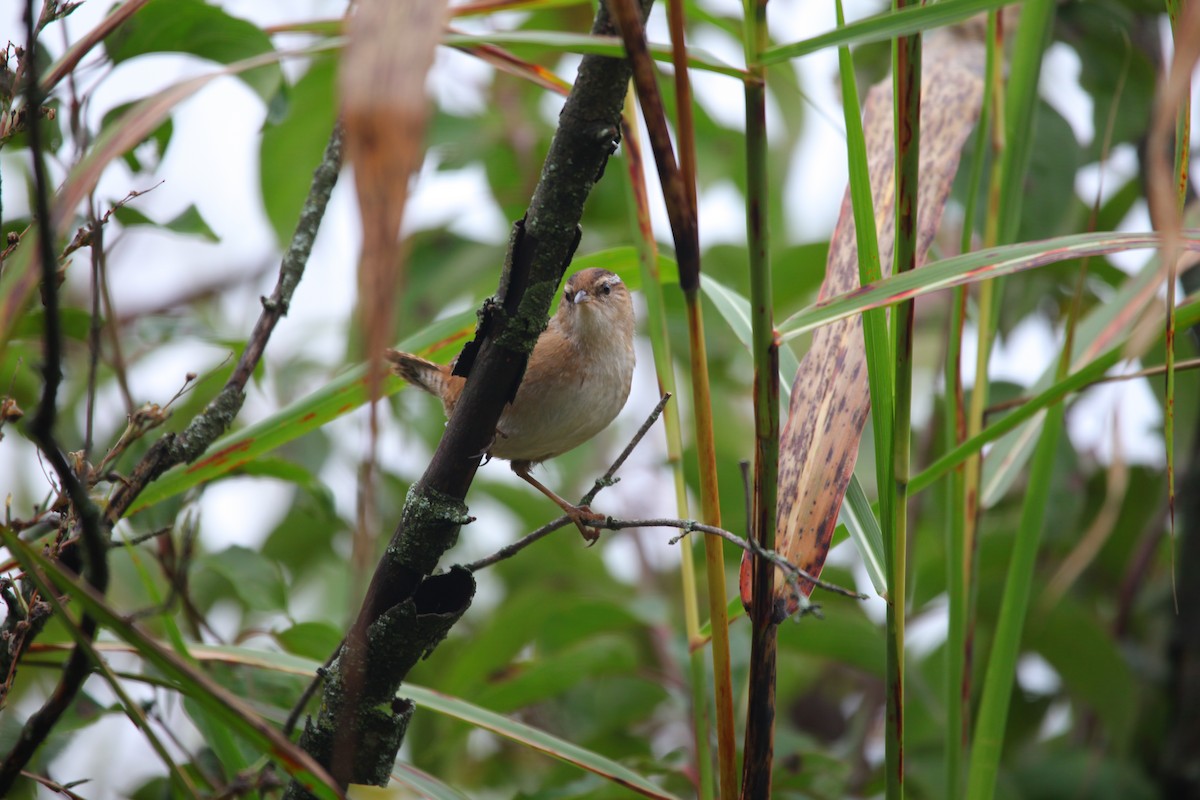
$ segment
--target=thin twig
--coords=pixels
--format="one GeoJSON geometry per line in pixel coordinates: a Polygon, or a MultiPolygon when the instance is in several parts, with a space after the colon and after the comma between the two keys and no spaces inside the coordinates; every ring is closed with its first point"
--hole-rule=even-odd
{"type": "Polygon", "coordinates": [[[85,461],[89,460],[93,444],[95,403],[96,399],[97,375],[101,349],[100,338],[101,334],[100,291],[101,266],[104,255],[103,230],[96,214],[94,196],[89,199],[88,209],[90,224],[94,239],[91,249],[91,318],[89,322],[88,347],[88,366],[84,442],[83,449],[85,461]]]}
{"type": "Polygon", "coordinates": [[[593,487],[584,497],[580,503],[584,505],[590,504],[602,489],[615,483],[615,475],[657,420],[671,397],[671,393],[664,393],[654,408],[622,452],[602,477],[596,481],[593,487]]]}
{"type": "MultiPolygon", "coordinates": [[[[684,533],[670,540],[669,544],[677,544],[691,532],[699,532],[725,539],[746,552],[759,555],[791,574],[833,593],[857,599],[866,599],[866,595],[822,580],[789,562],[777,553],[763,550],[754,543],[724,529],[691,520],[664,518],[626,520],[610,517],[590,523],[598,529],[617,531],[633,528],[666,527],[681,529],[684,533]]],[[[466,565],[466,569],[474,572],[509,558],[550,533],[571,523],[571,519],[563,515],[489,556],[466,565]]],[[[671,395],[665,394],[615,462],[584,498],[581,504],[590,503],[602,488],[612,485],[617,471],[657,420],[671,395]]]]}
{"type": "Polygon", "coordinates": [[[342,129],[339,123],[332,133],[321,162],[315,170],[312,183],[290,244],[281,261],[278,282],[271,297],[262,299],[263,310],[232,374],[221,391],[181,434],[166,435],[156,443],[134,469],[128,482],[117,488],[109,502],[107,516],[110,522],[118,520],[147,485],[175,464],[194,461],[226,430],[242,407],[245,387],[258,364],[276,324],[286,315],[295,289],[301,279],[329,199],[338,177],[342,163],[342,129]]]}
{"type": "Polygon", "coordinates": [[[340,655],[345,644],[344,637],[311,680],[290,712],[283,726],[282,731],[284,735],[290,737],[296,726],[305,708],[324,679],[327,671],[331,666],[336,658],[340,655]]]}
{"type": "MultiPolygon", "coordinates": [[[[84,574],[89,584],[102,596],[108,584],[107,553],[99,509],[91,502],[86,489],[69,464],[54,435],[57,413],[57,393],[61,382],[62,340],[58,288],[57,261],[50,226],[49,194],[51,190],[45,166],[39,111],[45,98],[39,90],[35,55],[37,39],[32,0],[27,0],[25,11],[27,45],[23,62],[26,72],[26,106],[29,111],[28,133],[35,183],[35,208],[38,220],[38,243],[42,273],[41,279],[44,316],[43,391],[29,430],[40,450],[55,471],[62,487],[69,497],[80,528],[84,554],[84,574]]],[[[78,692],[91,670],[91,660],[85,648],[79,644],[70,653],[58,685],[41,708],[26,721],[15,743],[0,766],[0,796],[6,796],[14,783],[78,692]]],[[[98,625],[90,615],[84,614],[80,622],[80,630],[88,642],[94,638],[98,625]]]]}
{"type": "MultiPolygon", "coordinates": [[[[660,416],[671,395],[665,392],[658,403],[621,453],[601,478],[597,479],[591,490],[581,499],[580,505],[589,505],[603,488],[613,485],[617,480],[615,474],[628,458],[660,416]]],[[[570,518],[564,515],[544,525],[517,541],[482,559],[466,564],[465,568],[473,572],[488,567],[513,556],[530,545],[571,522],[570,518]]]]}
{"type": "Polygon", "coordinates": [[[820,579],[792,563],[776,552],[762,549],[756,542],[741,537],[729,531],[692,520],[662,519],[634,520],[619,520],[610,518],[603,522],[595,523],[595,527],[614,530],[637,526],[652,527],[672,527],[684,529],[684,533],[669,540],[669,544],[676,544],[693,531],[717,536],[730,542],[745,552],[762,557],[789,573],[827,591],[856,599],[867,599],[867,595],[820,579]]]}

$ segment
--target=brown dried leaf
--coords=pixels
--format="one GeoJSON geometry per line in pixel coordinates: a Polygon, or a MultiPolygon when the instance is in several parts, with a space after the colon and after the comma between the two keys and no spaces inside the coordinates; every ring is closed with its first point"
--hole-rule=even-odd
{"type": "MultiPolygon", "coordinates": [[[[857,316],[818,329],[794,379],[788,418],[781,436],[776,551],[815,577],[823,567],[844,495],[855,464],[860,440],[870,406],[861,316],[857,316]]],[[[918,204],[918,263],[923,262],[939,225],[964,144],[978,117],[982,100],[984,51],[981,44],[938,36],[928,40],[923,61],[920,182],[918,204]]],[[[894,245],[894,168],[892,91],[890,77],[869,90],[864,108],[864,126],[881,261],[886,275],[890,270],[894,245]]],[[[852,206],[847,190],[831,243],[825,278],[819,296],[821,300],[852,291],[860,286],[852,206]]],[[[781,570],[776,570],[775,617],[781,620],[798,611],[799,603],[781,570]]],[[[749,608],[751,565],[743,558],[740,583],[743,603],[749,608]]],[[[799,588],[807,597],[814,585],[801,579],[799,588]]]]}
{"type": "Polygon", "coordinates": [[[402,254],[399,242],[400,225],[408,195],[409,180],[423,160],[423,141],[429,106],[424,83],[448,17],[446,0],[362,0],[349,23],[347,43],[340,78],[347,156],[354,169],[363,230],[363,246],[359,275],[368,356],[377,367],[371,371],[371,397],[377,397],[382,377],[382,353],[390,337],[391,313],[402,268],[402,254]]]}

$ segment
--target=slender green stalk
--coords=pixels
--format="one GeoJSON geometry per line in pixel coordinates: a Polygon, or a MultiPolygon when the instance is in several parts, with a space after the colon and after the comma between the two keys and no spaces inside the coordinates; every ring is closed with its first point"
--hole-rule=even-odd
{"type": "MultiPolygon", "coordinates": [[[[1007,576],[1000,617],[985,680],[978,719],[972,741],[967,794],[974,800],[990,800],[994,791],[1016,663],[1053,467],[1053,460],[1066,407],[1061,402],[1050,409],[1038,441],[1015,548],[1007,576]]],[[[1054,10],[1050,0],[1030,0],[1023,8],[1012,52],[1016,54],[1005,83],[993,72],[997,103],[996,125],[1004,124],[1002,148],[997,160],[998,178],[992,185],[999,190],[998,204],[989,215],[989,231],[996,231],[997,243],[1014,242],[1019,230],[1025,176],[1030,159],[1042,56],[1049,36],[1054,10]]],[[[996,312],[1000,293],[999,284],[989,281],[991,297],[980,296],[980,341],[992,339],[991,318],[985,330],[984,315],[996,312]]],[[[1070,361],[1070,345],[1066,346],[1060,359],[1059,378],[1065,378],[1070,361]]],[[[975,396],[987,382],[986,371],[977,371],[972,416],[976,407],[975,396]]],[[[999,21],[989,25],[993,47],[1000,40],[999,21]]],[[[968,507],[967,525],[973,525],[975,509],[968,507]]],[[[968,487],[968,500],[978,497],[978,483],[973,491],[968,487]]],[[[973,418],[969,425],[981,427],[973,418]]]]}
{"type": "MultiPolygon", "coordinates": [[[[768,44],[765,0],[744,0],[744,41],[751,78],[744,83],[746,126],[747,194],[746,218],[751,296],[751,347],[754,363],[755,460],[750,534],[764,550],[775,550],[780,423],[779,386],[779,347],[774,328],[768,216],[769,193],[765,93],[766,68],[756,63],[768,44]]],[[[777,632],[774,617],[775,567],[765,558],[754,558],[751,610],[752,632],[748,713],[743,761],[742,797],[747,800],[770,797],[773,758],[777,632]]]]}
{"type": "MultiPolygon", "coordinates": [[[[852,58],[849,48],[839,48],[839,61],[847,142],[849,185],[854,216],[860,283],[864,286],[882,279],[882,272],[864,132],[852,58]]],[[[868,371],[868,383],[871,403],[877,486],[886,487],[892,484],[892,460],[886,457],[893,437],[892,378],[891,350],[886,309],[873,309],[863,314],[863,329],[868,371]]],[[[879,512],[882,519],[891,517],[891,492],[879,491],[879,512]]],[[[844,25],[843,4],[838,0],[836,7],[838,26],[844,25]]]]}
{"type": "MultiPolygon", "coordinates": [[[[634,81],[647,126],[672,229],[687,314],[692,388],[703,522],[720,528],[720,514],[712,410],[700,294],[701,271],[694,189],[686,188],[676,163],[656,76],[647,47],[642,20],[632,0],[615,0],[609,5],[618,24],[633,71],[634,81]]],[[[713,638],[714,690],[717,720],[719,784],[723,798],[735,797],[737,783],[736,754],[723,546],[716,537],[705,537],[706,567],[713,638]]],[[[680,139],[692,138],[693,131],[678,131],[680,139]]]]}
{"type": "MultiPolygon", "coordinates": [[[[674,368],[668,333],[664,296],[657,263],[657,248],[650,220],[640,138],[636,121],[636,109],[632,92],[626,98],[623,140],[630,181],[630,214],[636,228],[643,296],[647,304],[647,330],[651,342],[660,394],[668,392],[676,396],[674,368]]],[[[701,640],[693,546],[686,539],[680,546],[680,572],[693,708],[693,728],[696,766],[701,800],[710,800],[714,795],[714,778],[709,731],[709,711],[707,699],[707,674],[703,648],[697,645],[701,640]]],[[[682,436],[677,404],[669,404],[662,410],[667,449],[667,463],[673,475],[677,512],[682,519],[691,518],[682,458],[682,436]]]]}
{"type": "MultiPolygon", "coordinates": [[[[1173,534],[1175,524],[1175,461],[1174,456],[1175,398],[1176,277],[1178,260],[1175,253],[1169,252],[1167,256],[1166,300],[1167,312],[1165,352],[1165,400],[1164,427],[1169,517],[1173,534]]],[[[1177,213],[1181,215],[1186,204],[1189,180],[1191,96],[1190,77],[1176,113],[1174,168],[1177,213]]],[[[1182,12],[1182,0],[1166,0],[1174,40],[1178,34],[1178,26],[1182,12]]],[[[1172,535],[1172,586],[1174,595],[1174,539],[1172,535]]],[[[1176,596],[1176,611],[1178,611],[1178,600],[1176,596]]]]}
{"type": "MultiPolygon", "coordinates": [[[[981,698],[979,714],[972,744],[967,795],[971,800],[991,800],[996,784],[1015,672],[1034,573],[1037,552],[1053,477],[1055,453],[1065,414],[1065,403],[1059,403],[1049,410],[1036,448],[1020,522],[1006,579],[1003,598],[981,698]]],[[[1060,365],[1060,376],[1065,371],[1070,349],[1065,347],[1060,365]]]]}
{"type": "MultiPolygon", "coordinates": [[[[978,463],[973,472],[959,465],[951,474],[947,495],[947,511],[945,537],[948,604],[948,623],[946,655],[945,797],[960,797],[962,784],[964,749],[968,737],[971,683],[967,665],[971,660],[973,618],[970,590],[974,568],[974,549],[973,545],[976,515],[970,497],[978,497],[978,489],[968,495],[968,476],[973,474],[976,488],[979,482],[978,463]]],[[[968,287],[957,287],[954,292],[949,322],[945,371],[944,447],[951,448],[961,444],[967,438],[968,414],[964,404],[961,342],[967,313],[968,287]]],[[[991,12],[988,21],[988,44],[984,88],[969,177],[960,248],[965,253],[973,248],[976,212],[991,133],[994,80],[998,58],[996,13],[991,12]]]]}
{"type": "MultiPolygon", "coordinates": [[[[736,750],[728,621],[723,544],[718,537],[706,536],[704,540],[711,630],[718,743],[718,761],[720,798],[737,797],[736,750]]],[[[716,465],[716,455],[707,358],[700,293],[697,289],[685,292],[696,439],[698,454],[702,518],[706,524],[721,527],[721,520],[716,465]]]]}
{"type": "MultiPolygon", "coordinates": [[[[988,189],[987,212],[982,243],[985,248],[996,244],[1000,216],[1002,171],[1005,148],[1005,89],[1000,61],[1003,51],[1003,33],[998,12],[991,12],[988,19],[987,56],[986,66],[984,116],[980,122],[980,141],[990,133],[992,153],[992,167],[988,189]],[[991,125],[984,126],[989,116],[991,125]]],[[[999,297],[996,280],[988,280],[979,285],[975,374],[966,423],[966,437],[970,439],[978,436],[982,428],[989,393],[988,368],[995,331],[999,297]]],[[[979,516],[982,451],[971,453],[965,466],[962,529],[964,560],[964,591],[967,607],[964,657],[969,663],[974,621],[974,564],[979,516]]],[[[976,149],[977,169],[982,170],[982,144],[976,149]]]]}
{"type": "MultiPolygon", "coordinates": [[[[963,533],[966,502],[966,472],[961,466],[951,473],[946,498],[945,546],[946,550],[946,586],[949,600],[945,684],[946,719],[945,730],[945,797],[960,797],[961,790],[963,749],[967,729],[967,714],[970,688],[966,671],[968,639],[966,580],[970,570],[963,533]]],[[[955,290],[948,326],[945,378],[946,388],[943,421],[943,437],[948,446],[960,443],[965,437],[966,412],[963,401],[961,366],[961,342],[966,314],[967,293],[963,287],[955,290]]]]}
{"type": "MultiPolygon", "coordinates": [[[[906,592],[906,553],[911,435],[912,353],[914,302],[910,299],[898,305],[893,313],[895,372],[894,379],[893,476],[890,530],[884,533],[885,554],[890,571],[886,656],[887,714],[885,733],[886,796],[891,800],[898,800],[904,796],[904,675],[906,592]]],[[[920,135],[921,35],[897,38],[894,47],[894,103],[896,147],[895,194],[895,239],[893,275],[915,270],[917,254],[917,223],[920,135]]],[[[899,9],[909,5],[905,0],[896,0],[894,8],[899,9]]]]}

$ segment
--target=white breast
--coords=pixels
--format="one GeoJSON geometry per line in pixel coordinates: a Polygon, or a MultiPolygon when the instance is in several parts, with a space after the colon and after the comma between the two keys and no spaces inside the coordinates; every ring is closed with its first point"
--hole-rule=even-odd
{"type": "Polygon", "coordinates": [[[572,363],[551,364],[539,363],[540,369],[530,367],[513,403],[506,410],[499,421],[499,433],[490,451],[493,456],[510,460],[539,462],[571,450],[594,436],[610,424],[624,406],[629,394],[634,365],[632,334],[613,336],[611,328],[606,328],[604,335],[581,337],[587,355],[579,352],[563,356],[572,363]]]}

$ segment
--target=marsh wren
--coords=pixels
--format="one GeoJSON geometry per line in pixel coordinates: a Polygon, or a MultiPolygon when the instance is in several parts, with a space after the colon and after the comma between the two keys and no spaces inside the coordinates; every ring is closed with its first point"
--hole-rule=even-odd
{"type": "MultiPolygon", "coordinates": [[[[635,322],[630,292],[617,275],[598,267],[575,272],[567,281],[558,309],[535,345],[516,396],[502,411],[495,437],[485,455],[510,461],[514,472],[562,508],[590,543],[597,539],[600,531],[586,524],[605,518],[586,507],[571,504],[529,474],[533,466],[570,450],[594,437],[618,415],[629,395],[635,360],[633,344],[635,322]]],[[[467,379],[452,375],[452,366],[437,364],[407,353],[391,350],[385,353],[394,373],[418,388],[441,398],[447,417],[452,413],[467,379]]]]}

